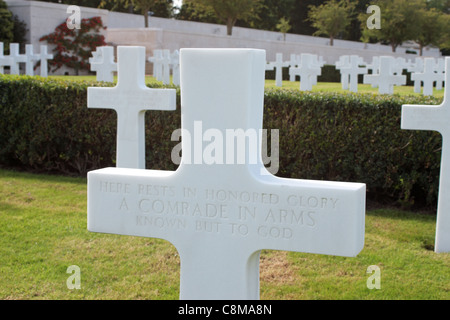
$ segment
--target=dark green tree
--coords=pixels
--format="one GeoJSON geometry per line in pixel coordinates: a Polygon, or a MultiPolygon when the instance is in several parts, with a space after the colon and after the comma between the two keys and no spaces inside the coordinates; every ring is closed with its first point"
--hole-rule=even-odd
{"type": "Polygon", "coordinates": [[[379,0],[371,3],[380,7],[381,15],[381,29],[370,29],[366,27],[368,15],[365,13],[360,14],[359,18],[361,22],[362,34],[361,40],[365,42],[373,41],[377,41],[390,44],[393,52],[395,52],[397,47],[406,41],[415,39],[416,35],[420,33],[420,14],[425,6],[425,2],[422,0],[379,0]]]}
{"type": "Polygon", "coordinates": [[[347,0],[343,0],[339,1],[335,0],[330,0],[319,6],[310,6],[309,9],[308,17],[312,24],[312,25],[316,30],[313,35],[327,35],[330,39],[330,46],[333,46],[333,42],[337,35],[346,31],[346,30],[350,25],[354,14],[355,4],[347,0]]]}
{"type": "Polygon", "coordinates": [[[0,0],[0,42],[4,42],[4,48],[7,52],[9,49],[9,44],[14,41],[14,22],[12,14],[8,9],[6,3],[2,0],[0,0]]]}
{"type": "Polygon", "coordinates": [[[232,29],[235,25],[238,20],[247,21],[256,17],[261,5],[261,0],[229,0],[225,1],[221,0],[189,0],[198,3],[208,7],[212,8],[219,20],[226,24],[227,28],[227,35],[232,35],[232,29]]]}

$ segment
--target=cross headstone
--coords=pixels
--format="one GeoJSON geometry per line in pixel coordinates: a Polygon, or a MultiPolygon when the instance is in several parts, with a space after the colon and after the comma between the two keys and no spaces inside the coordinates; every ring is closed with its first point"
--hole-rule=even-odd
{"type": "Polygon", "coordinates": [[[407,63],[405,58],[401,57],[396,57],[398,58],[391,57],[392,61],[391,65],[391,69],[394,75],[402,75],[403,71],[403,69],[407,69],[407,63]]]}
{"type": "Polygon", "coordinates": [[[344,90],[348,90],[349,86],[349,74],[348,69],[350,65],[350,56],[346,55],[342,56],[340,56],[339,60],[336,62],[335,67],[338,70],[340,70],[341,84],[342,89],[344,90]]]}
{"type": "Polygon", "coordinates": [[[312,85],[317,85],[317,79],[321,74],[322,67],[324,66],[325,62],[322,56],[318,56],[314,54],[313,54],[311,59],[312,63],[311,64],[313,72],[311,76],[312,81],[312,85]]]}
{"type": "Polygon", "coordinates": [[[19,63],[24,63],[28,60],[26,60],[26,55],[20,54],[19,51],[19,44],[17,43],[10,43],[10,51],[9,58],[11,58],[12,59],[10,67],[10,74],[20,75],[20,67],[19,63]]]}
{"type": "MultiPolygon", "coordinates": [[[[374,56],[373,58],[372,56],[372,61],[371,63],[366,65],[367,69],[368,69],[368,73],[371,72],[369,73],[373,75],[375,74],[379,74],[380,63],[380,59],[378,56],[374,56]]],[[[376,88],[377,87],[377,83],[375,81],[371,86],[372,88],[376,88]]]]}
{"type": "Polygon", "coordinates": [[[27,44],[25,50],[25,74],[31,76],[35,75],[34,74],[34,61],[36,61],[40,59],[40,55],[38,54],[34,54],[33,49],[33,45],[31,44],[27,44]]]}
{"type": "Polygon", "coordinates": [[[11,66],[13,62],[13,59],[9,56],[4,56],[4,46],[3,42],[0,42],[0,74],[3,74],[4,72],[4,67],[7,66],[11,66]]]}
{"type": "Polygon", "coordinates": [[[97,81],[114,82],[114,72],[117,71],[117,63],[113,60],[115,60],[114,53],[114,48],[111,46],[103,46],[101,47],[97,47],[95,52],[92,52],[93,57],[89,59],[91,70],[96,72],[96,77],[97,81]]]}
{"type": "Polygon", "coordinates": [[[180,51],[176,50],[171,54],[171,58],[170,62],[172,70],[172,83],[177,86],[181,85],[180,84],[180,69],[179,56],[179,52],[180,51]]]}
{"type": "Polygon", "coordinates": [[[340,68],[341,76],[344,72],[344,79],[341,79],[341,83],[347,79],[349,85],[343,86],[343,89],[348,87],[351,92],[358,92],[358,76],[361,74],[366,74],[368,70],[366,67],[359,67],[364,63],[362,59],[356,55],[351,55],[347,63],[346,59],[344,59],[344,63],[340,68]]]}
{"type": "Polygon", "coordinates": [[[275,85],[279,87],[282,87],[282,81],[283,75],[282,73],[283,67],[287,67],[289,66],[289,62],[283,62],[283,54],[281,53],[277,53],[276,55],[276,59],[275,61],[270,63],[275,69],[275,85]]]}
{"type": "Polygon", "coordinates": [[[423,85],[423,95],[433,95],[433,88],[434,82],[441,81],[441,83],[444,79],[444,74],[435,72],[435,58],[424,58],[424,71],[421,73],[415,73],[411,74],[411,79],[414,81],[420,81],[423,85]]]}
{"type": "Polygon", "coordinates": [[[163,84],[170,84],[170,67],[171,61],[170,50],[166,49],[165,48],[162,52],[162,58],[161,62],[162,66],[162,80],[163,84]]]}
{"type": "Polygon", "coordinates": [[[104,87],[96,87],[88,88],[88,108],[103,108],[114,109],[117,113],[118,120],[117,133],[117,143],[116,166],[122,168],[145,168],[145,110],[176,110],[176,90],[172,89],[152,89],[147,87],[145,83],[145,47],[124,47],[118,46],[118,81],[116,86],[112,88],[104,87]]]}
{"type": "Polygon", "coordinates": [[[162,63],[163,55],[162,50],[156,49],[153,52],[153,57],[149,57],[148,60],[149,62],[153,63],[153,75],[158,81],[162,81],[163,75],[163,70],[162,63]]]}
{"type": "Polygon", "coordinates": [[[47,50],[47,45],[41,45],[40,48],[40,76],[43,77],[48,77],[48,64],[47,60],[49,60],[53,59],[53,54],[49,54],[47,50]]]}
{"type": "Polygon", "coordinates": [[[421,105],[402,105],[401,129],[420,130],[429,130],[441,132],[442,137],[442,144],[440,174],[438,203],[435,245],[435,252],[450,252],[450,199],[448,196],[450,193],[450,147],[449,143],[450,139],[450,84],[450,59],[448,56],[445,60],[446,67],[444,100],[439,106],[421,105]]]}
{"type": "MultiPolygon", "coordinates": [[[[416,73],[422,73],[424,68],[424,63],[423,58],[417,57],[419,58],[415,58],[415,61],[409,65],[407,69],[411,74],[416,73]]],[[[417,81],[413,81],[414,85],[414,92],[416,93],[420,93],[421,91],[421,81],[419,80],[415,80],[417,81]]]]}
{"type": "Polygon", "coordinates": [[[265,51],[252,49],[181,49],[182,161],[177,171],[139,170],[116,168],[105,168],[88,173],[88,227],[89,231],[166,239],[173,244],[178,251],[181,260],[180,281],[180,299],[259,299],[259,257],[261,249],[296,251],[344,256],[355,256],[362,250],[364,241],[365,185],[358,183],[311,181],[281,178],[271,175],[264,167],[261,157],[261,139],[257,137],[262,128],[264,91],[265,51]],[[236,161],[240,154],[243,161],[236,161]]]}
{"type": "Polygon", "coordinates": [[[317,78],[321,73],[321,67],[317,64],[316,60],[317,56],[310,54],[301,54],[300,63],[297,68],[292,68],[291,71],[294,75],[300,76],[300,91],[311,91],[313,85],[317,83],[317,78]]]}
{"type": "Polygon", "coordinates": [[[364,83],[378,86],[380,94],[393,94],[393,87],[396,85],[406,85],[406,76],[402,75],[394,75],[392,71],[392,65],[393,61],[392,57],[386,56],[380,56],[380,66],[378,74],[364,74],[364,83]]]}
{"type": "Polygon", "coordinates": [[[438,58],[435,65],[435,72],[442,75],[441,79],[438,79],[436,82],[436,90],[442,90],[444,86],[444,82],[445,76],[444,77],[445,69],[445,59],[443,58],[438,58]]]}
{"type": "Polygon", "coordinates": [[[290,59],[288,63],[289,65],[289,74],[290,78],[289,80],[290,82],[294,82],[296,81],[296,77],[294,73],[295,72],[291,72],[291,69],[297,67],[299,63],[298,58],[296,54],[291,54],[290,57],[290,59]]]}

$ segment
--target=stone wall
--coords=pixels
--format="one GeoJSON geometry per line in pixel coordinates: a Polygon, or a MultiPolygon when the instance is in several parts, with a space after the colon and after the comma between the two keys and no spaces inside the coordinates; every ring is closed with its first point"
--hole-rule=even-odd
{"type": "MultiPolygon", "coordinates": [[[[149,18],[149,28],[144,28],[144,19],[142,15],[127,14],[92,8],[81,7],[81,18],[89,18],[95,16],[100,16],[104,24],[108,27],[105,33],[106,41],[116,46],[121,45],[141,45],[146,47],[147,56],[151,56],[154,49],[168,49],[217,47],[222,48],[252,48],[265,49],[267,53],[267,60],[274,61],[276,53],[283,53],[284,58],[288,60],[290,54],[311,53],[321,55],[328,64],[334,64],[342,54],[356,54],[363,57],[365,61],[371,61],[373,56],[387,55],[400,56],[409,59],[413,59],[418,55],[412,54],[406,54],[406,49],[418,51],[413,44],[398,48],[396,53],[392,53],[390,46],[375,44],[365,44],[360,42],[340,40],[335,40],[334,46],[329,46],[329,39],[325,38],[291,34],[287,34],[285,41],[282,33],[254,29],[234,27],[232,36],[226,36],[226,26],[206,23],[193,22],[153,17],[149,18]]],[[[28,31],[27,40],[37,48],[40,44],[39,38],[54,31],[55,27],[67,19],[71,15],[66,13],[67,5],[34,1],[16,0],[5,0],[9,9],[27,24],[28,31]]],[[[440,57],[440,51],[435,48],[427,48],[424,52],[425,56],[440,57]]],[[[59,69],[56,74],[63,74],[71,70],[59,69]]],[[[151,72],[151,65],[147,67],[147,72],[151,72]]]]}

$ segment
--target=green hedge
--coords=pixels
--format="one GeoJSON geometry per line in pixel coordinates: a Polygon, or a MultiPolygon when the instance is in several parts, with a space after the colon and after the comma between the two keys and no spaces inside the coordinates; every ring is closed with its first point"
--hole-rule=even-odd
{"type": "MultiPolygon", "coordinates": [[[[434,98],[389,96],[366,94],[310,93],[274,89],[265,91],[264,129],[279,129],[280,143],[279,176],[294,178],[361,182],[366,183],[369,194],[378,197],[389,197],[406,204],[435,205],[437,196],[441,150],[441,136],[435,132],[400,130],[401,104],[438,104],[442,101],[434,98]]],[[[91,170],[114,165],[116,137],[116,113],[112,110],[87,109],[86,104],[88,86],[108,86],[101,83],[58,81],[36,77],[0,75],[0,164],[9,167],[19,167],[40,171],[82,175],[91,170]]],[[[171,151],[178,141],[171,141],[171,133],[181,125],[179,94],[178,90],[178,112],[146,111],[146,166],[153,169],[174,170],[177,166],[171,162],[171,151]]]]}

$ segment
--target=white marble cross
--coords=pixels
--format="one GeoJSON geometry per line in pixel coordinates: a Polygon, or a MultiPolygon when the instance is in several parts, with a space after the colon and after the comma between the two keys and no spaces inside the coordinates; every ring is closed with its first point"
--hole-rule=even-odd
{"type": "Polygon", "coordinates": [[[259,256],[262,249],[294,251],[344,256],[356,256],[364,246],[365,184],[290,179],[273,176],[264,167],[261,155],[261,131],[263,119],[265,70],[266,58],[264,50],[246,49],[181,49],[182,161],[176,171],[141,170],[117,168],[105,168],[88,173],[88,231],[158,238],[171,242],[177,250],[181,260],[180,283],[180,299],[259,299],[259,256]],[[190,154],[198,161],[190,161],[190,154]]]}
{"type": "Polygon", "coordinates": [[[392,65],[393,61],[392,57],[388,56],[380,56],[380,66],[378,74],[364,74],[364,83],[378,86],[380,94],[393,94],[393,87],[396,85],[406,85],[406,76],[402,75],[394,75],[392,71],[392,65]]]}
{"type": "Polygon", "coordinates": [[[348,80],[347,85],[342,84],[342,89],[346,88],[353,92],[358,92],[358,76],[361,74],[366,74],[368,71],[367,67],[359,67],[365,63],[361,58],[356,55],[350,55],[348,63],[344,57],[343,65],[339,67],[341,73],[341,77],[344,73],[344,79],[341,78],[341,83],[348,80]]]}
{"type": "Polygon", "coordinates": [[[163,75],[163,70],[162,63],[163,55],[162,50],[156,49],[153,52],[153,57],[149,57],[148,60],[149,62],[153,63],[153,75],[158,81],[162,81],[163,75]]]}
{"type": "Polygon", "coordinates": [[[313,85],[317,83],[317,76],[321,75],[321,68],[317,61],[317,56],[310,54],[301,54],[300,63],[297,68],[292,68],[290,71],[292,74],[300,76],[300,91],[311,91],[313,85]]]}
{"type": "Polygon", "coordinates": [[[343,90],[348,90],[349,86],[349,77],[348,68],[350,65],[350,56],[346,55],[342,56],[340,56],[339,60],[336,62],[335,67],[338,70],[340,70],[341,86],[343,90]]]}
{"type": "Polygon", "coordinates": [[[40,59],[40,55],[38,54],[34,54],[33,49],[33,45],[31,44],[26,44],[25,53],[25,74],[31,76],[35,75],[34,74],[34,61],[36,61],[40,59]]]}
{"type": "Polygon", "coordinates": [[[442,74],[442,77],[436,81],[436,90],[442,90],[444,86],[444,82],[445,76],[444,77],[445,69],[445,59],[443,58],[438,58],[435,65],[435,72],[439,74],[442,74]]]}
{"type": "Polygon", "coordinates": [[[171,60],[170,64],[172,69],[172,83],[177,86],[181,85],[180,84],[180,71],[179,56],[179,52],[180,51],[176,50],[171,54],[171,60]]]}
{"type": "Polygon", "coordinates": [[[95,52],[92,52],[93,57],[89,59],[90,66],[91,71],[96,71],[96,77],[97,81],[114,82],[114,72],[117,71],[117,63],[113,60],[115,60],[114,53],[114,48],[111,46],[104,46],[100,47],[97,47],[95,52]]]}
{"type": "Polygon", "coordinates": [[[269,65],[271,65],[274,69],[275,67],[275,85],[279,87],[282,87],[282,83],[283,73],[282,74],[283,67],[287,67],[289,66],[289,62],[283,62],[283,54],[281,53],[277,53],[276,55],[276,59],[274,62],[270,62],[269,65]]]}
{"type": "Polygon", "coordinates": [[[122,168],[145,168],[145,110],[176,110],[176,90],[172,89],[152,89],[147,87],[145,83],[145,47],[124,47],[118,46],[118,81],[116,86],[112,88],[104,87],[92,87],[88,88],[88,108],[105,108],[114,109],[117,113],[118,120],[117,135],[117,155],[116,166],[122,168]]]}
{"type": "MultiPolygon", "coordinates": [[[[407,69],[411,74],[416,73],[422,73],[424,69],[424,63],[423,58],[415,58],[415,62],[411,64],[410,65],[407,69]]],[[[420,93],[421,91],[421,81],[419,80],[413,81],[414,83],[414,92],[416,93],[420,93]]]]}
{"type": "Polygon", "coordinates": [[[10,67],[10,74],[20,75],[20,67],[19,63],[26,63],[27,60],[26,55],[20,54],[19,53],[19,44],[17,43],[10,43],[10,51],[9,58],[11,58],[12,59],[10,67]]]}
{"type": "MultiPolygon", "coordinates": [[[[374,56],[373,58],[372,56],[372,61],[371,63],[366,65],[368,72],[370,71],[372,75],[379,74],[380,63],[380,59],[378,56],[374,56]]],[[[377,87],[377,83],[375,81],[371,86],[372,88],[376,88],[377,87]]]]}
{"type": "Polygon", "coordinates": [[[291,71],[292,68],[296,68],[297,67],[299,63],[299,59],[297,55],[295,54],[291,54],[290,57],[290,59],[288,63],[289,65],[289,74],[290,78],[289,80],[290,82],[294,82],[296,81],[295,77],[296,78],[295,74],[292,72],[291,71]]]}
{"type": "Polygon", "coordinates": [[[48,64],[47,60],[49,60],[53,59],[53,54],[49,54],[47,50],[47,45],[41,45],[40,48],[40,76],[43,77],[47,77],[48,75],[48,64]]]}
{"type": "Polygon", "coordinates": [[[0,74],[3,74],[4,72],[4,67],[7,66],[11,67],[11,64],[12,66],[14,59],[9,56],[4,56],[4,46],[3,42],[0,42],[0,74]]]}
{"type": "Polygon", "coordinates": [[[427,96],[433,95],[433,90],[434,82],[440,82],[444,81],[444,73],[435,73],[435,58],[424,58],[424,69],[422,73],[412,73],[410,78],[414,81],[420,81],[423,85],[423,95],[429,95],[427,96]]]}
{"type": "Polygon", "coordinates": [[[162,80],[163,84],[170,84],[170,66],[172,59],[171,60],[170,50],[166,49],[165,49],[163,50],[162,51],[162,58],[161,62],[162,66],[162,80]]]}
{"type": "Polygon", "coordinates": [[[441,105],[436,106],[424,105],[402,105],[401,129],[418,130],[430,130],[440,132],[442,136],[442,144],[439,189],[436,230],[435,247],[435,252],[450,252],[450,153],[450,84],[450,59],[448,56],[445,60],[446,67],[444,100],[441,105]]]}

